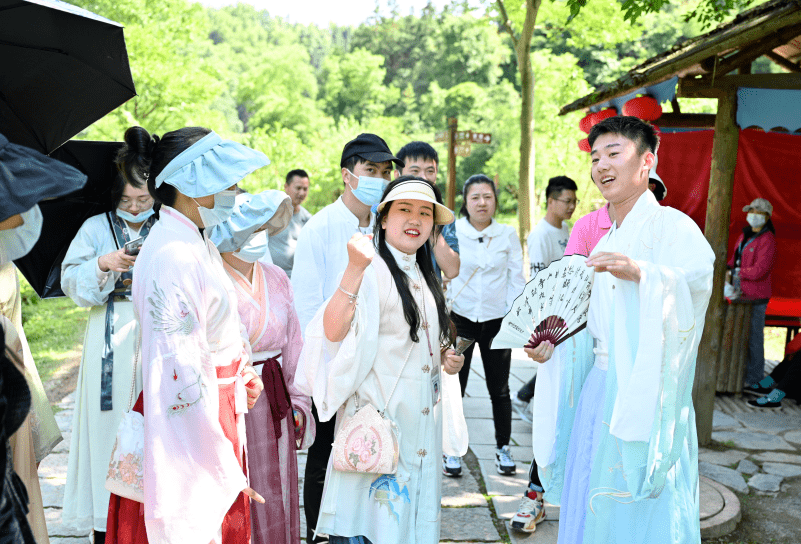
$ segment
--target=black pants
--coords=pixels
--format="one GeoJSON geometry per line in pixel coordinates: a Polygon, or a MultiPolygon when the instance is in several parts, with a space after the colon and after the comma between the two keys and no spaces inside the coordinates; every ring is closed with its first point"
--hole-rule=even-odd
{"type": "Polygon", "coordinates": [[[316,437],[308,452],[305,470],[303,491],[307,530],[306,542],[324,542],[322,538],[314,539],[313,535],[317,524],[322,498],[326,475],[328,462],[331,452],[334,439],[335,417],[326,422],[320,422],[318,416],[316,408],[312,403],[312,414],[316,424],[316,437]]]}
{"type": "Polygon", "coordinates": [[[517,393],[519,399],[525,402],[530,402],[534,395],[536,379],[536,374],[532,379],[523,386],[517,393]]]}
{"type": "Polygon", "coordinates": [[[474,347],[477,343],[481,353],[488,391],[490,396],[492,406],[496,444],[498,448],[509,444],[511,433],[512,408],[508,383],[511,360],[511,349],[490,349],[491,342],[500,330],[501,318],[483,322],[473,322],[464,317],[452,312],[451,316],[456,327],[458,335],[477,340],[464,353],[465,360],[459,376],[463,397],[466,389],[474,347]]]}
{"type": "Polygon", "coordinates": [[[783,391],[787,397],[801,401],[801,351],[798,351],[785,358],[782,362],[778,364],[770,375],[776,383],[772,387],[783,391]]]}

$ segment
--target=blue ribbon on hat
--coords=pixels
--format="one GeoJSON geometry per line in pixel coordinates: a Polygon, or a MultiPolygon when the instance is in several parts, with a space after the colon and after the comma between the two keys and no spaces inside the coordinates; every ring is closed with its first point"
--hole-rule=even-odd
{"type": "Polygon", "coordinates": [[[183,194],[192,198],[208,196],[220,192],[237,183],[246,176],[259,168],[269,165],[270,161],[264,154],[234,141],[222,139],[219,135],[212,131],[175,157],[158,175],[155,182],[157,188],[166,183],[173,186],[183,194]]]}

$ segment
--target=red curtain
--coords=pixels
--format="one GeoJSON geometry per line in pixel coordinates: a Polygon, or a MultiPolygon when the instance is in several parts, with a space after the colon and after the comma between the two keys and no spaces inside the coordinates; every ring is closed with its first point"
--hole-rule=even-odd
{"type": "MultiPolygon", "coordinates": [[[[778,258],[775,265],[772,278],[773,296],[801,299],[801,136],[789,134],[767,133],[758,130],[749,129],[740,131],[733,195],[729,240],[728,257],[732,254],[736,240],[746,223],[742,208],[756,198],[766,198],[773,206],[772,220],[775,226],[778,258]]],[[[706,216],[713,138],[713,130],[667,133],[661,135],[658,170],[668,189],[668,193],[662,204],[676,208],[689,215],[703,231],[706,216]]]]}

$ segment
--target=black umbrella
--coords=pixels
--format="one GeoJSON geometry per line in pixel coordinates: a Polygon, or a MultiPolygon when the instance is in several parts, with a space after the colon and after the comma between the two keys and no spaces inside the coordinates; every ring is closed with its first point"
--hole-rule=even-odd
{"type": "Polygon", "coordinates": [[[75,135],[136,94],[128,61],[122,25],[58,0],[0,0],[0,130],[10,141],[36,149],[48,154],[75,135]]]}
{"type": "Polygon", "coordinates": [[[112,183],[117,173],[113,160],[122,142],[70,141],[51,154],[51,157],[73,166],[88,176],[88,180],[83,189],[60,198],[40,202],[39,206],[43,216],[42,233],[37,243],[27,255],[14,262],[37,293],[43,298],[64,296],[60,284],[60,270],[63,259],[70,244],[85,220],[92,216],[112,209],[111,194],[112,183]]]}

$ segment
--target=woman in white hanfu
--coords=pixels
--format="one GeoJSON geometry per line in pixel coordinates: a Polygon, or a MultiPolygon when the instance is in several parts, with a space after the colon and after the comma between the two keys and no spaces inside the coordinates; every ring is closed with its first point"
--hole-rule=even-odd
{"type": "MultiPolygon", "coordinates": [[[[132,127],[125,138],[150,160],[149,192],[162,204],[159,221],[152,229],[139,254],[132,287],[135,312],[141,324],[141,355],[143,390],[134,408],[144,413],[144,504],[112,494],[109,505],[108,536],[111,542],[123,544],[248,544],[250,533],[248,498],[262,500],[248,485],[244,467],[245,438],[244,415],[262,385],[249,363],[250,349],[238,316],[235,290],[224,269],[218,250],[208,239],[207,229],[227,218],[233,209],[236,184],[254,170],[270,163],[264,155],[200,127],[183,128],[153,140],[142,127],[132,127]]],[[[124,475],[131,469],[122,462],[110,468],[124,475]]]]}
{"type": "Polygon", "coordinates": [[[299,322],[293,303],[293,291],[287,274],[278,266],[258,262],[268,251],[268,237],[284,230],[290,222],[293,210],[289,196],[282,191],[269,190],[258,194],[239,194],[231,217],[211,231],[210,238],[221,252],[225,269],[233,281],[237,294],[240,319],[247,330],[253,354],[253,366],[262,378],[265,388],[255,405],[245,417],[248,447],[248,474],[251,487],[265,498],[264,505],[251,500],[250,511],[253,542],[257,544],[295,544],[300,542],[300,524],[298,471],[296,450],[308,448],[314,439],[314,420],[311,414],[311,398],[300,392],[294,384],[297,365],[303,344],[299,322]]]}
{"type": "Polygon", "coordinates": [[[398,469],[394,475],[334,470],[330,459],[316,532],[329,534],[331,544],[353,543],[398,544],[434,544],[439,542],[440,524],[442,432],[443,413],[451,413],[440,401],[442,371],[455,375],[465,359],[451,350],[441,352],[440,345],[452,342],[451,324],[439,283],[433,270],[427,241],[434,225],[453,222],[453,213],[442,205],[437,189],[421,178],[404,176],[387,185],[377,211],[374,246],[371,236],[355,234],[348,244],[349,262],[335,293],[317,313],[308,327],[297,380],[301,389],[311,391],[322,422],[336,414],[337,430],[356,412],[356,396],[361,407],[368,403],[380,410],[400,429],[398,469]]]}
{"type": "Polygon", "coordinates": [[[104,542],[110,492],[104,488],[117,429],[124,413],[128,410],[138,329],[131,300],[131,286],[136,255],[126,252],[124,244],[147,235],[157,219],[154,213],[154,202],[145,185],[147,171],[144,165],[134,163],[126,153],[127,145],[118,156],[116,162],[119,172],[112,187],[112,210],[91,217],[85,221],[71,243],[62,263],[61,288],[78,306],[90,308],[75,396],[67,475],[62,514],[62,523],[80,530],[94,529],[94,542],[104,542]]]}

